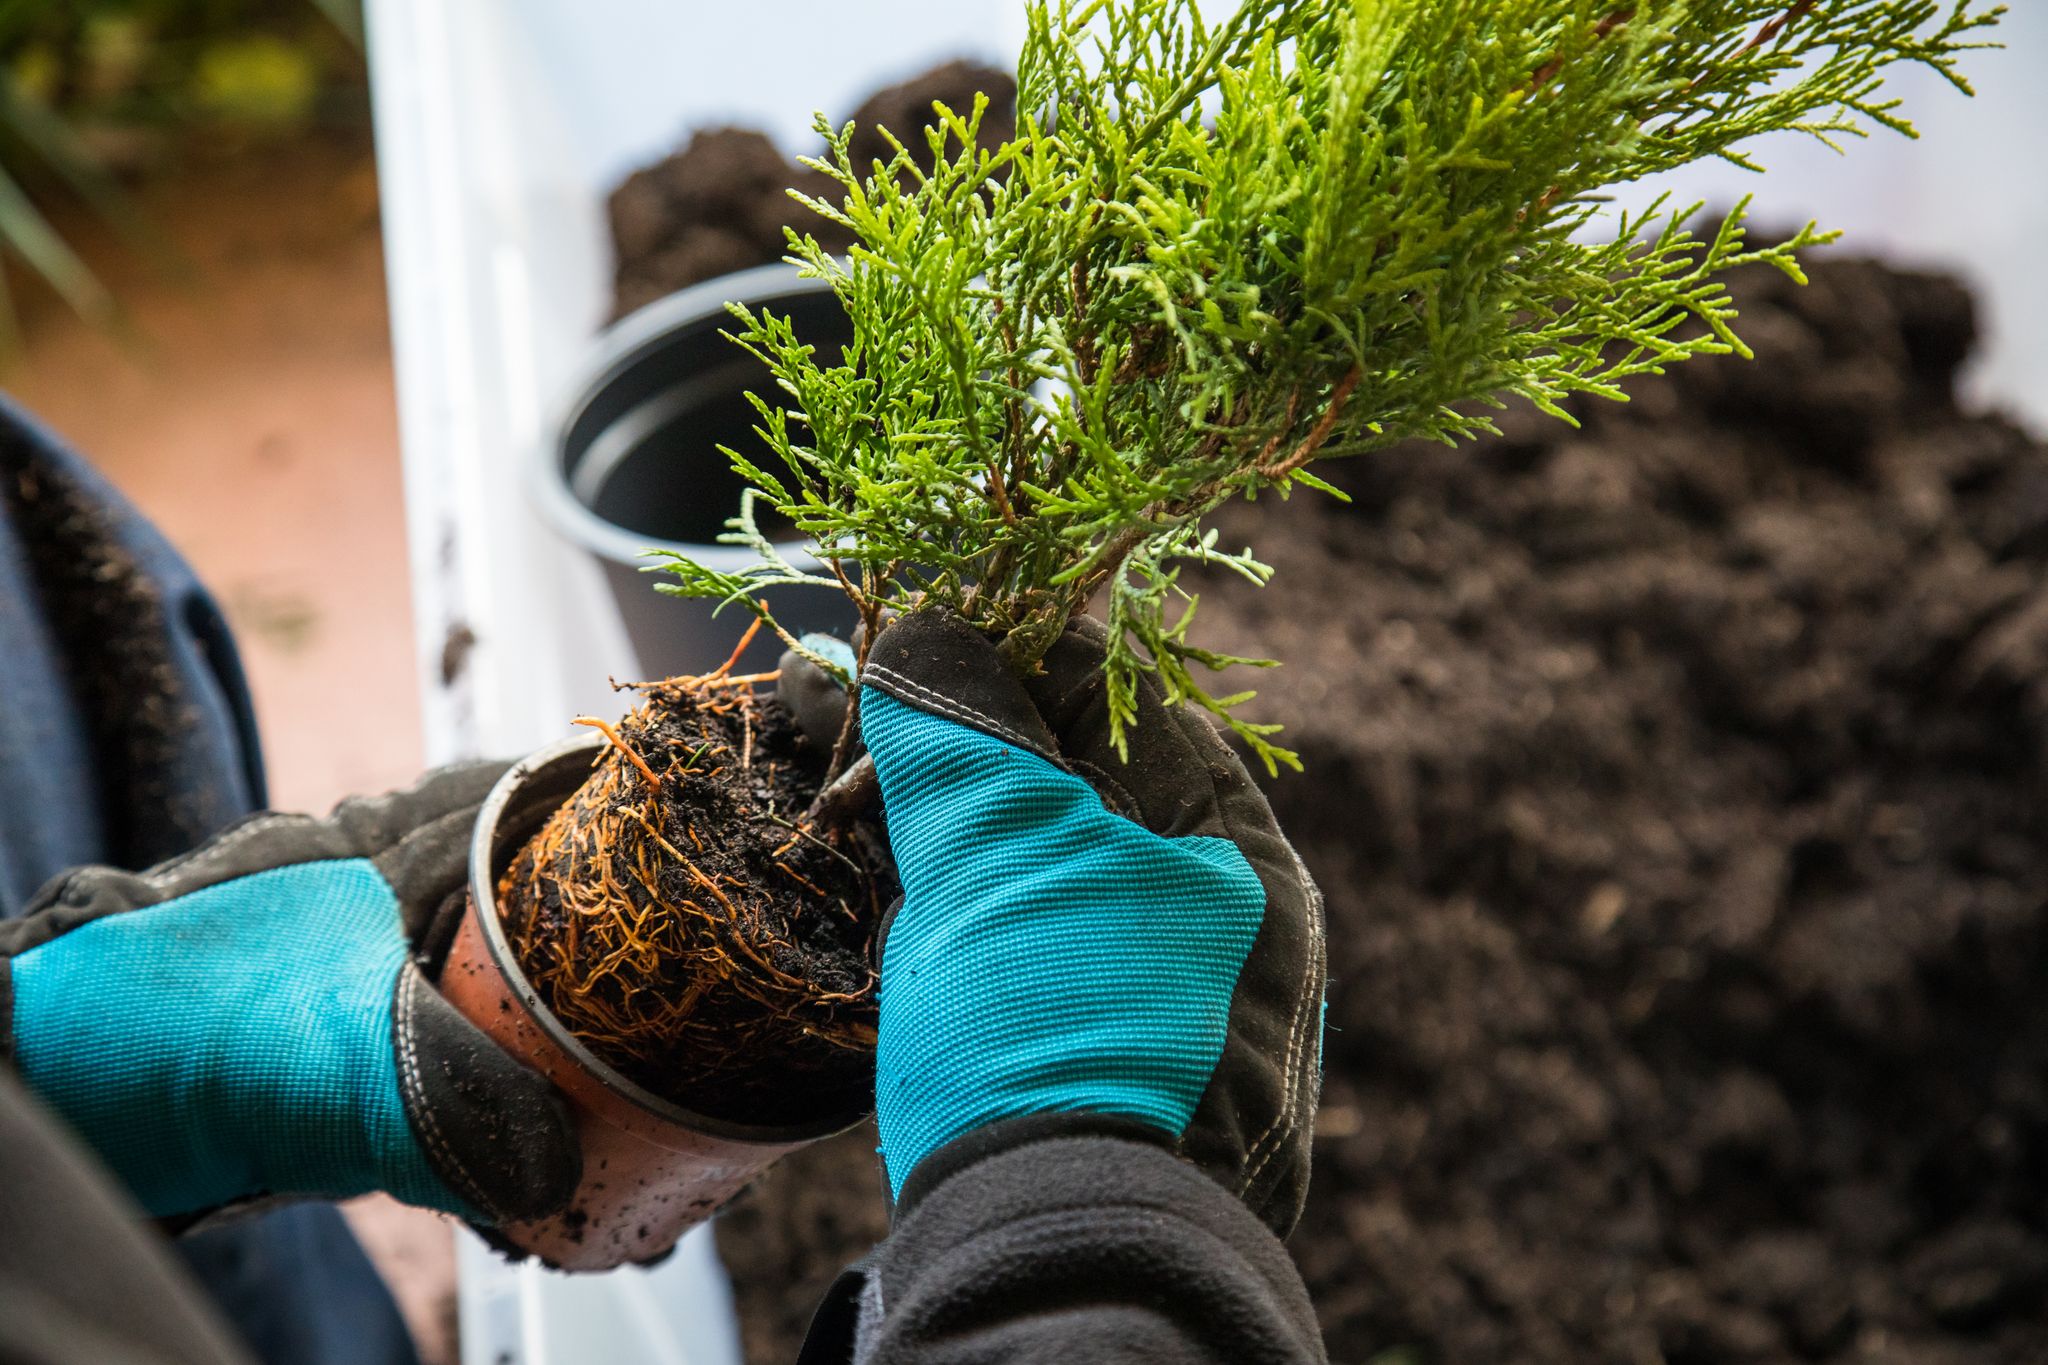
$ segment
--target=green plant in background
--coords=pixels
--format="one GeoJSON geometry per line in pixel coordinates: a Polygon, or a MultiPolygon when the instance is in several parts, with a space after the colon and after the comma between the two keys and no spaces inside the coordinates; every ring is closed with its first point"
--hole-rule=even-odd
{"type": "MultiPolygon", "coordinates": [[[[322,98],[354,76],[361,39],[359,5],[349,0],[0,0],[0,244],[88,320],[109,321],[116,311],[110,295],[37,204],[54,189],[72,194],[141,248],[162,255],[164,249],[122,187],[118,172],[153,135],[229,130],[240,136],[292,134],[320,116],[322,98]]],[[[0,351],[11,346],[15,333],[11,295],[0,276],[0,351]]]]}
{"type": "Polygon", "coordinates": [[[1106,593],[1109,698],[1118,725],[1128,724],[1140,675],[1224,718],[1270,768],[1295,758],[1233,709],[1253,694],[1212,695],[1199,673],[1246,661],[1204,650],[1189,634],[1195,603],[1176,581],[1185,563],[1221,564],[1257,582],[1269,572],[1249,552],[1220,548],[1203,518],[1229,499],[1324,485],[1313,465],[1419,437],[1451,442],[1492,429],[1485,411],[1517,396],[1564,420],[1573,394],[1622,399],[1624,381],[1700,354],[1745,353],[1720,275],[1759,261],[1801,278],[1796,253],[1832,237],[1810,226],[1782,245],[1749,246],[1742,205],[1702,234],[1688,227],[1698,208],[1657,204],[1600,227],[1603,191],[1709,156],[1752,167],[1751,141],[1787,129],[1834,141],[1877,127],[1912,134],[1881,86],[1887,67],[1919,63],[1968,90],[1955,65],[2004,11],[1972,0],[1256,0],[1210,24],[1190,0],[1034,0],[1018,72],[1018,136],[995,152],[974,151],[979,111],[943,111],[927,157],[901,149],[891,165],[853,165],[846,132],[821,123],[844,202],[812,204],[858,237],[844,261],[791,234],[794,256],[833,286],[855,329],[844,356],[815,354],[780,316],[739,313],[738,340],[770,364],[788,408],[757,400],[767,457],[731,453],[753,491],[727,540],[759,550],[760,566],[730,574],[665,554],[670,593],[748,604],[768,585],[809,582],[845,591],[871,626],[882,612],[942,603],[998,636],[1019,668],[1029,668],[1073,614],[1106,593]],[[759,498],[817,543],[827,571],[807,572],[783,557],[755,524],[759,498]]]}

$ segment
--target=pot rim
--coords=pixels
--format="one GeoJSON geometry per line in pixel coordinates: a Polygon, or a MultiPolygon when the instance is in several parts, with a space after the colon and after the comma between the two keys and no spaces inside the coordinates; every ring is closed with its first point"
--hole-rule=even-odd
{"type": "Polygon", "coordinates": [[[478,927],[490,958],[514,996],[546,1038],[611,1095],[663,1121],[709,1137],[740,1143],[785,1146],[817,1140],[856,1127],[866,1115],[827,1119],[816,1124],[775,1126],[734,1123],[686,1109],[641,1087],[598,1058],[557,1019],[522,972],[500,925],[495,887],[500,824],[524,786],[594,754],[605,745],[601,736],[571,736],[534,752],[508,769],[491,789],[477,815],[470,846],[469,889],[478,927]]]}
{"type": "MultiPolygon", "coordinates": [[[[754,309],[833,292],[830,281],[803,273],[798,265],[782,261],[713,277],[645,305],[605,329],[597,336],[590,360],[579,371],[569,400],[549,439],[534,443],[535,465],[531,488],[545,520],[573,543],[599,557],[628,567],[641,567],[649,551],[679,551],[707,567],[732,573],[762,561],[754,550],[741,546],[668,540],[627,530],[599,516],[569,488],[563,464],[569,435],[610,384],[664,346],[676,332],[728,317],[727,302],[743,302],[754,309]]],[[[777,547],[796,567],[810,569],[821,564],[805,545],[777,547]]]]}

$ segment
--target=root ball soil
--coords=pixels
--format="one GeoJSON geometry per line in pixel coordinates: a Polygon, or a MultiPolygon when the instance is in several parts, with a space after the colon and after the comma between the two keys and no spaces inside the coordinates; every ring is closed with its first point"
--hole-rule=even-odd
{"type": "Polygon", "coordinates": [[[890,884],[864,832],[820,835],[803,824],[824,766],[781,705],[752,691],[747,680],[713,675],[643,685],[644,702],[615,727],[601,724],[610,742],[588,780],[515,857],[500,882],[499,901],[507,936],[527,976],[554,1014],[603,1060],[648,1090],[711,1119],[756,1125],[806,1125],[859,1115],[872,1103],[875,1000],[869,944],[890,884]]]}
{"type": "MultiPolygon", "coordinates": [[[[1322,468],[1356,500],[1271,499],[1232,513],[1221,540],[1254,544],[1278,571],[1265,591],[1203,585],[1206,643],[1287,661],[1254,681],[1308,768],[1268,784],[1277,812],[1328,896],[1332,977],[1324,1105],[1307,1216],[1290,1244],[1314,1294],[1334,1360],[1351,1365],[1778,1365],[2037,1365],[2048,1358],[2048,668],[2048,449],[2003,419],[1961,411],[1954,378],[1975,337],[1970,298],[1947,278],[1823,261],[1804,291],[1770,272],[1734,282],[1757,359],[1698,362],[1634,387],[1629,405],[1584,404],[1582,429],[1512,413],[1504,436],[1462,449],[1407,448],[1322,468]]],[[[736,1264],[750,1360],[788,1359],[793,1302],[822,1288],[815,1251],[774,1268],[748,1260],[737,1215],[719,1234],[736,1264]]],[[[871,1228],[857,1213],[822,1223],[813,1191],[773,1179],[760,1192],[752,1223],[871,1228]]],[[[872,1186],[844,1181],[850,1207],[873,1207],[872,1186]]]]}

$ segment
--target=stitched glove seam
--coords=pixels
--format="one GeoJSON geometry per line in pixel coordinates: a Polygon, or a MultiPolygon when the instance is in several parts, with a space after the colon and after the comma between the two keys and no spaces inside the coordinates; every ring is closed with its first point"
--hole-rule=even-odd
{"type": "Polygon", "coordinates": [[[1320,1027],[1320,1001],[1325,988],[1326,968],[1322,963],[1324,938],[1321,930],[1320,893],[1308,878],[1305,868],[1291,846],[1287,847],[1304,893],[1318,912],[1312,918],[1311,946],[1316,959],[1314,976],[1303,981],[1290,1022],[1284,1077],[1283,1105],[1272,1123],[1247,1153],[1245,1177],[1238,1193],[1245,1194],[1299,1126],[1296,1120],[1299,1096],[1306,1079],[1302,1064],[1304,1048],[1320,1027]],[[1251,1157],[1263,1147],[1267,1148],[1254,1163],[1251,1157]]]}
{"type": "Polygon", "coordinates": [[[455,1192],[494,1218],[497,1210],[446,1139],[427,1100],[419,1072],[414,1017],[416,993],[412,986],[422,981],[416,965],[408,958],[401,968],[395,987],[394,1031],[398,1038],[402,1106],[410,1128],[420,1140],[436,1172],[456,1186],[455,1192]]]}
{"type": "MultiPolygon", "coordinates": [[[[255,836],[269,831],[278,825],[295,823],[314,824],[310,817],[278,812],[263,812],[248,817],[216,838],[188,852],[158,864],[140,875],[140,879],[154,890],[164,890],[175,876],[192,871],[203,871],[207,864],[255,836]]],[[[205,889],[204,885],[194,885],[184,891],[205,889]]],[[[338,859],[320,859],[311,861],[332,861],[338,859]]]]}
{"type": "Polygon", "coordinates": [[[1303,992],[1298,998],[1290,1027],[1289,1044],[1285,1066],[1283,1100],[1280,1113],[1253,1144],[1246,1157],[1245,1170],[1237,1192],[1244,1195],[1297,1128],[1294,1118],[1301,1082],[1299,1062],[1307,1031],[1303,1025],[1311,992],[1303,992]],[[1251,1159],[1257,1153],[1256,1163],[1251,1159]]]}
{"type": "MultiPolygon", "coordinates": [[[[1320,994],[1316,980],[1304,978],[1297,992],[1288,1030],[1288,1044],[1283,1065],[1282,1100],[1269,1124],[1249,1146],[1239,1166],[1240,1177],[1234,1192],[1242,1198],[1297,1129],[1296,1114],[1302,1081],[1300,1062],[1309,1031],[1305,1021],[1313,1012],[1310,1002],[1320,994]]],[[[1209,785],[1217,816],[1231,842],[1243,849],[1243,833],[1234,801],[1219,793],[1212,769],[1209,785]]],[[[1188,737],[1205,766],[1212,755],[1203,752],[1206,746],[1229,751],[1214,731],[1198,718],[1176,717],[1184,736],[1188,737]],[[1189,733],[1192,725],[1202,725],[1201,735],[1189,733]]],[[[1312,900],[1318,896],[1296,851],[1286,844],[1296,885],[1312,900]]],[[[1270,912],[1273,896],[1261,878],[1261,888],[1270,912]]],[[[1311,946],[1321,945],[1320,916],[1311,946]]]]}
{"type": "Polygon", "coordinates": [[[862,680],[903,703],[960,721],[1013,744],[1060,767],[1065,766],[1056,755],[1048,754],[1043,747],[1012,728],[976,709],[959,704],[946,696],[912,680],[871,659],[862,680]],[[913,696],[904,696],[895,691],[899,687],[911,692],[913,696]]]}

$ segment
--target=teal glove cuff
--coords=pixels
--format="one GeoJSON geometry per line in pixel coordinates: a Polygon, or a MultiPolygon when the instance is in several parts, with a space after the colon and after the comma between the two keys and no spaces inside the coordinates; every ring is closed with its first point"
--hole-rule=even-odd
{"type": "Polygon", "coordinates": [[[1048,1111],[1129,1117],[1181,1138],[1225,1047],[1233,991],[1265,914],[1266,892],[1237,845],[1216,837],[1164,838],[1108,810],[1089,783],[1031,752],[868,687],[862,697],[862,735],[874,757],[905,896],[883,948],[876,1106],[886,1167],[897,1193],[919,1161],[955,1137],[1001,1119],[1048,1111]]]}
{"type": "Polygon", "coordinates": [[[408,951],[393,890],[367,858],[299,863],[245,876],[130,912],[95,919],[13,958],[15,1050],[24,1081],[92,1146],[154,1215],[210,1208],[258,1192],[314,1193],[340,1198],[381,1188],[406,1201],[477,1218],[434,1174],[412,1133],[401,1094],[392,1012],[408,951]]]}

